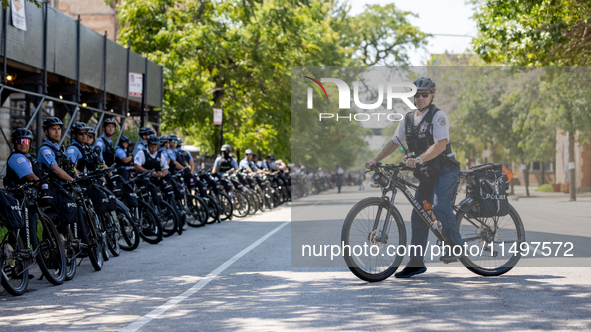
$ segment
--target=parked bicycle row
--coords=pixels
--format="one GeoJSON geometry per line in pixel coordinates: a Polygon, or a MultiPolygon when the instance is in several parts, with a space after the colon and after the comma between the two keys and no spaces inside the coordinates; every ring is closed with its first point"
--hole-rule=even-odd
{"type": "Polygon", "coordinates": [[[270,159],[261,170],[250,163],[252,151],[247,150],[247,157],[238,165],[232,155],[232,149],[228,144],[223,147],[223,155],[216,160],[212,169],[195,171],[191,156],[181,148],[182,141],[174,135],[158,137],[150,128],[141,127],[138,145],[122,135],[116,148],[111,145],[116,123],[111,118],[103,122],[103,134],[95,140],[95,132],[84,123],[74,123],[71,127],[72,145],[66,149],[58,144],[62,134],[62,120],[50,116],[43,123],[46,140],[35,157],[28,153],[33,136],[29,130],[20,127],[12,133],[13,152],[9,158],[4,184],[5,190],[0,191],[0,207],[4,212],[0,218],[0,261],[2,286],[12,295],[22,295],[28,287],[30,266],[37,264],[43,275],[52,284],[58,285],[75,277],[77,267],[86,257],[96,271],[102,270],[105,261],[120,255],[122,250],[129,251],[136,249],[142,240],[149,244],[156,244],[175,234],[181,235],[189,226],[196,227],[272,209],[290,200],[291,179],[282,162],[273,163],[270,159]]]}

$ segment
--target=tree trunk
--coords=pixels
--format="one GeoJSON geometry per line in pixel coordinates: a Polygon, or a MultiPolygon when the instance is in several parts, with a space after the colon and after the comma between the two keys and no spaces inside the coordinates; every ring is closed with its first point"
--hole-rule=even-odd
{"type": "Polygon", "coordinates": [[[526,190],[526,196],[528,197],[530,196],[529,189],[529,174],[528,165],[524,163],[524,157],[522,152],[520,155],[521,166],[522,165],[526,165],[525,169],[522,172],[522,173],[524,177],[524,182],[526,190]]]}
{"type": "Polygon", "coordinates": [[[568,169],[569,167],[570,185],[570,201],[576,201],[576,184],[575,161],[575,133],[576,132],[572,131],[568,133],[569,145],[568,143],[569,152],[569,156],[568,158],[569,162],[568,169]]]}

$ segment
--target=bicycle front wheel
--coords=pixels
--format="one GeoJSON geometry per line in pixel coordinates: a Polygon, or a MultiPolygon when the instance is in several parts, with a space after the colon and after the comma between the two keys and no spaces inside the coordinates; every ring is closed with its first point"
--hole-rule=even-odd
{"type": "Polygon", "coordinates": [[[460,235],[465,245],[468,249],[467,255],[463,256],[459,261],[471,271],[482,276],[498,276],[506,273],[514,267],[521,258],[521,243],[525,242],[525,233],[522,221],[515,209],[511,205],[509,214],[505,216],[485,218],[479,216],[479,202],[476,200],[464,209],[459,211],[456,216],[456,220],[460,235]]]}
{"type": "Polygon", "coordinates": [[[45,213],[41,214],[33,213],[30,219],[31,242],[34,248],[39,248],[36,257],[39,267],[43,274],[49,282],[55,285],[61,285],[66,279],[66,259],[63,241],[53,223],[45,213]]]}
{"type": "Polygon", "coordinates": [[[18,252],[25,250],[25,246],[23,241],[20,236],[16,236],[16,232],[8,230],[7,228],[0,224],[0,265],[1,283],[5,290],[12,295],[17,296],[24,294],[28,286],[29,281],[28,262],[26,259],[21,259],[18,252]]]}
{"type": "Polygon", "coordinates": [[[344,244],[343,253],[345,261],[350,270],[360,279],[371,282],[381,281],[392,275],[400,265],[406,253],[402,254],[402,247],[406,248],[406,229],[402,218],[399,212],[394,206],[390,207],[390,215],[386,224],[386,220],[389,204],[385,199],[377,197],[371,197],[358,202],[349,212],[344,222],[341,237],[344,244]]]}

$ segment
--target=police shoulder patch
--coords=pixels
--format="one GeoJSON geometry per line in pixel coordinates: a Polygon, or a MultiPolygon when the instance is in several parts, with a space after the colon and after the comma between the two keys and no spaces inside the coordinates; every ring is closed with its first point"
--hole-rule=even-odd
{"type": "Polygon", "coordinates": [[[24,157],[19,157],[19,159],[18,157],[16,161],[18,165],[19,164],[26,162],[26,158],[24,157]]]}
{"type": "Polygon", "coordinates": [[[99,146],[103,146],[103,144],[100,140],[96,142],[96,145],[99,146]]]}
{"type": "Polygon", "coordinates": [[[436,122],[439,127],[445,127],[447,123],[446,124],[446,120],[445,116],[441,116],[437,118],[436,122]]]}
{"type": "Polygon", "coordinates": [[[75,153],[75,149],[73,148],[71,148],[67,150],[68,155],[69,154],[71,154],[75,153]]]}
{"type": "Polygon", "coordinates": [[[49,149],[45,149],[43,153],[45,155],[51,155],[52,153],[53,152],[49,149]]]}

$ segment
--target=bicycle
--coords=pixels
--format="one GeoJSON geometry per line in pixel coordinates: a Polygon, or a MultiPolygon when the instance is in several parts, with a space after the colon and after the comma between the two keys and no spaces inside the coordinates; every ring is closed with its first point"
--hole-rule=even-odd
{"type": "Polygon", "coordinates": [[[51,219],[44,213],[38,202],[38,191],[34,189],[34,185],[47,177],[43,177],[34,182],[21,185],[7,190],[8,191],[22,197],[19,208],[24,220],[24,233],[25,240],[22,239],[22,228],[13,229],[7,225],[11,224],[4,215],[0,220],[0,228],[5,231],[1,238],[0,247],[1,282],[4,288],[11,294],[16,296],[21,295],[25,292],[28,286],[28,274],[29,262],[37,263],[43,275],[50,282],[55,285],[61,285],[66,279],[67,265],[63,241],[51,219]]]}
{"type": "MultiPolygon", "coordinates": [[[[343,225],[341,236],[344,246],[344,259],[352,273],[361,279],[372,282],[382,281],[392,275],[402,262],[404,256],[397,253],[392,254],[392,247],[401,248],[407,246],[406,229],[403,218],[394,204],[396,193],[400,190],[423,221],[438,239],[437,245],[441,246],[445,240],[440,227],[414,197],[409,188],[419,190],[417,186],[405,180],[401,175],[401,171],[414,169],[406,167],[403,163],[384,165],[378,163],[369,170],[375,172],[371,180],[371,186],[381,188],[382,196],[363,199],[350,210],[343,225]],[[377,247],[378,255],[357,255],[350,249],[363,244],[377,247]],[[386,195],[392,193],[390,198],[386,195]]],[[[479,200],[475,198],[476,193],[468,191],[465,199],[456,205],[457,192],[461,179],[466,177],[467,172],[460,172],[452,200],[458,226],[463,242],[470,247],[474,244],[480,244],[481,250],[478,255],[461,255],[460,262],[472,272],[485,276],[497,276],[506,273],[516,265],[522,254],[517,250],[504,262],[498,258],[499,250],[494,250],[499,246],[511,246],[516,244],[518,249],[525,240],[525,232],[521,219],[515,209],[510,205],[510,213],[504,217],[480,218],[479,213],[479,200]]],[[[503,252],[509,252],[505,248],[503,252]]]]}

